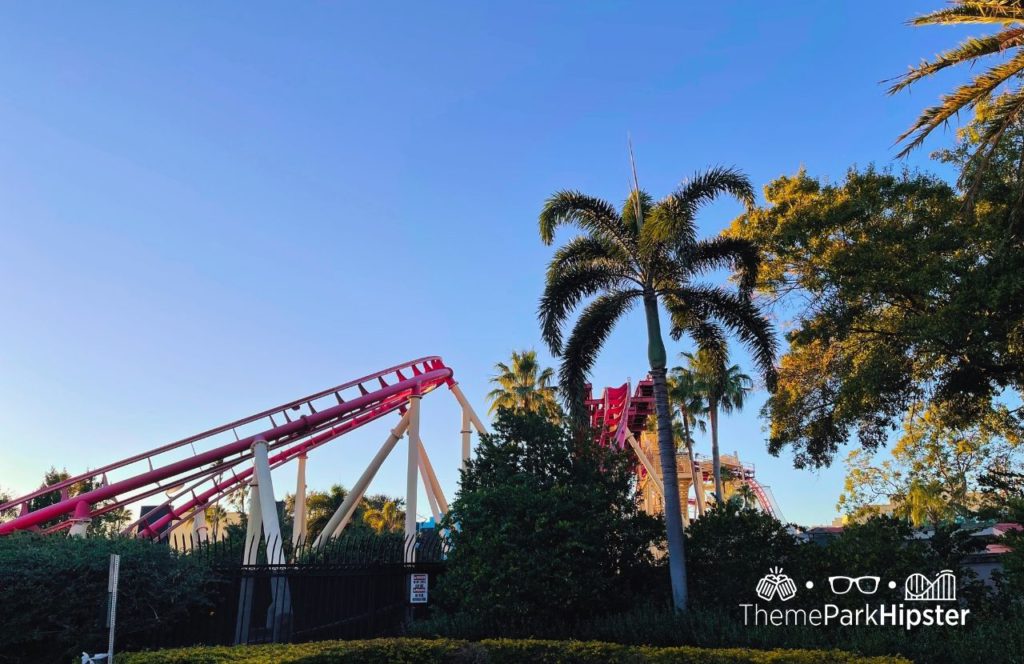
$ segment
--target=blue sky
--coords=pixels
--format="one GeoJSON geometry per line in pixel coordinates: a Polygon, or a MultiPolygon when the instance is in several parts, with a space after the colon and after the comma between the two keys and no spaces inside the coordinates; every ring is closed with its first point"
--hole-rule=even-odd
{"type": "MultiPolygon", "coordinates": [[[[34,488],[50,464],[79,472],[423,354],[443,355],[481,414],[493,364],[517,348],[542,348],[534,315],[551,250],[537,239],[536,218],[544,198],[559,188],[576,188],[619,202],[628,189],[627,132],[633,137],[642,187],[660,197],[697,169],[716,164],[738,165],[759,185],[804,166],[811,174],[839,180],[850,165],[890,164],[894,137],[964,71],[890,99],[879,82],[960,39],[962,30],[905,27],[906,18],[941,5],[935,2],[634,3],[194,3],[163,6],[8,3],[0,9],[0,341],[0,487],[20,492],[34,488]]],[[[791,521],[830,522],[843,477],[841,464],[822,472],[796,471],[787,455],[773,459],[765,450],[760,394],[743,414],[723,420],[722,446],[754,464],[791,521]]],[[[310,458],[310,488],[353,483],[386,434],[384,423],[325,447],[310,458]]],[[[449,498],[455,492],[459,414],[446,394],[424,399],[424,439],[449,498]]],[[[647,372],[642,317],[637,312],[616,330],[595,370],[595,385],[618,384],[647,372]]],[[[372,490],[401,494],[405,472],[398,453],[384,468],[372,490]]],[[[718,233],[739,210],[723,203],[700,219],[703,233],[718,233]]],[[[951,140],[948,132],[909,160],[911,166],[927,165],[927,152],[951,140]]]]}

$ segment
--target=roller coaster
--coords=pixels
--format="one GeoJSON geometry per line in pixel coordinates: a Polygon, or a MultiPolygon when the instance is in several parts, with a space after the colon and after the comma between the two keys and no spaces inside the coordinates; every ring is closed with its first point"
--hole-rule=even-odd
{"type": "MultiPolygon", "coordinates": [[[[599,398],[593,395],[592,386],[588,385],[585,402],[600,443],[620,449],[630,446],[638,457],[639,490],[642,509],[652,514],[661,514],[664,510],[664,491],[656,435],[646,430],[647,418],[655,412],[653,389],[653,381],[648,377],[637,383],[635,390],[631,391],[629,382],[617,387],[605,387],[599,398]]],[[[745,497],[769,514],[784,522],[784,517],[769,487],[758,483],[754,466],[742,463],[736,454],[720,456],[723,479],[723,501],[735,496],[745,497]]],[[[686,523],[704,513],[709,496],[714,497],[713,467],[709,460],[677,453],[677,475],[680,487],[680,497],[684,501],[683,518],[686,523]]]]}
{"type": "MultiPolygon", "coordinates": [[[[15,510],[18,516],[0,525],[0,536],[23,530],[47,534],[64,531],[84,537],[91,520],[114,511],[134,508],[165,494],[160,504],[139,508],[139,517],[123,528],[122,534],[155,539],[190,525],[195,542],[208,541],[207,508],[242,490],[249,489],[249,529],[281,544],[271,471],[293,461],[297,470],[293,535],[297,542],[306,538],[305,469],[309,453],[388,415],[399,415],[397,424],[314,543],[315,547],[344,530],[378,470],[403,436],[408,436],[405,533],[416,532],[418,480],[421,476],[433,517],[439,521],[449,506],[420,436],[420,399],[445,386],[461,406],[461,456],[463,463],[470,457],[470,433],[487,431],[454,378],[454,372],[437,355],[406,362],[198,434],[135,455],[46,486],[0,505],[0,512],[15,510]]],[[[599,443],[620,449],[631,448],[637,456],[643,507],[652,514],[663,510],[663,491],[655,438],[645,431],[646,418],[654,412],[653,383],[646,377],[631,391],[629,383],[605,389],[595,398],[589,385],[586,402],[599,443]]],[[[686,520],[703,513],[707,495],[714,493],[709,462],[678,456],[680,491],[687,503],[686,520]]],[[[756,481],[753,468],[726,454],[722,462],[728,478],[726,497],[749,486],[762,510],[782,518],[770,491],[756,481]]]]}

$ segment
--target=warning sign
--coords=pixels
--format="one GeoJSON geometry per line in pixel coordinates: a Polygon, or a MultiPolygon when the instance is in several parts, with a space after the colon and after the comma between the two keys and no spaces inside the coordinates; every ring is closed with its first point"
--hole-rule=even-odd
{"type": "Polygon", "coordinates": [[[415,573],[411,575],[410,598],[410,603],[415,604],[424,604],[428,602],[428,574],[424,573],[415,573]]]}

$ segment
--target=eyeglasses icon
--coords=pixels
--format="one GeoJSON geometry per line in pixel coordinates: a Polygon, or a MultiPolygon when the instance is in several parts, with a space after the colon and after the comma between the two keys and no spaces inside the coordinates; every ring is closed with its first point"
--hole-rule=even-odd
{"type": "Polygon", "coordinates": [[[853,586],[856,586],[859,592],[866,595],[874,594],[878,588],[880,577],[874,576],[851,577],[843,576],[833,576],[828,578],[832,593],[841,595],[849,592],[853,586]]]}

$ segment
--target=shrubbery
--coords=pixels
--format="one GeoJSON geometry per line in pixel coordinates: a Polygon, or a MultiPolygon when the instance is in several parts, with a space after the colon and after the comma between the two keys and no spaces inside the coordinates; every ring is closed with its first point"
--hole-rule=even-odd
{"type": "Polygon", "coordinates": [[[706,664],[907,664],[907,660],[895,657],[866,658],[838,651],[781,650],[765,651],[734,648],[714,650],[690,647],[663,648],[630,646],[597,642],[495,639],[473,642],[445,639],[378,639],[369,641],[325,642],[291,645],[244,647],[194,648],[125,654],[118,657],[119,664],[261,664],[269,662],[284,664],[430,664],[438,663],[515,664],[526,662],[569,664],[639,663],[706,664]]]}
{"type": "Polygon", "coordinates": [[[44,537],[27,534],[0,537],[0,661],[66,664],[75,655],[87,650],[94,652],[105,649],[107,632],[104,626],[107,595],[109,554],[121,554],[117,633],[118,647],[125,648],[139,647],[150,632],[172,628],[209,603],[209,594],[217,591],[217,579],[202,557],[178,555],[164,545],[136,539],[44,537]]]}
{"type": "Polygon", "coordinates": [[[631,607],[637,600],[668,591],[668,578],[652,553],[663,541],[663,527],[653,518],[638,511],[632,492],[632,460],[625,454],[574,439],[569,430],[540,413],[515,414],[501,410],[490,435],[482,435],[475,459],[469,461],[462,475],[460,489],[444,525],[451,533],[452,546],[447,569],[435,594],[439,605],[448,611],[507,625],[564,622],[567,616],[583,617],[631,607]]]}

